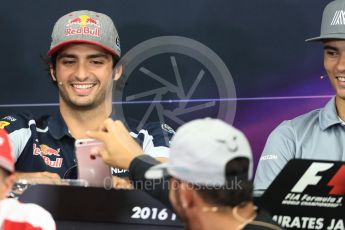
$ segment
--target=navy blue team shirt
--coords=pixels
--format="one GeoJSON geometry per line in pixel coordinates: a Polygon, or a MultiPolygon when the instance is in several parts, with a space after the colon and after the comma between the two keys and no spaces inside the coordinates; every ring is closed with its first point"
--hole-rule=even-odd
{"type": "MultiPolygon", "coordinates": [[[[15,169],[19,172],[39,172],[46,171],[56,173],[62,178],[66,177],[65,173],[76,167],[77,163],[74,146],[75,140],[70,134],[67,126],[60,113],[52,115],[45,115],[37,117],[30,113],[23,113],[4,117],[0,121],[0,128],[6,129],[9,134],[13,149],[13,155],[15,162],[15,169]]],[[[170,127],[165,124],[158,123],[146,123],[138,132],[135,129],[139,123],[133,120],[127,120],[127,126],[131,131],[130,133],[142,147],[145,153],[153,157],[169,157],[168,141],[175,132],[170,127]]],[[[126,176],[128,172],[117,169],[112,169],[113,175],[126,176]]]]}

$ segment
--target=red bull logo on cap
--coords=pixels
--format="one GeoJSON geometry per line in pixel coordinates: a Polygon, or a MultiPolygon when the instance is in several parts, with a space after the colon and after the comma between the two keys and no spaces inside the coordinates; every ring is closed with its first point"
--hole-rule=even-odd
{"type": "Polygon", "coordinates": [[[79,17],[70,19],[66,25],[65,36],[78,35],[82,34],[100,37],[100,29],[99,20],[92,18],[87,15],[80,15],[79,17]]]}

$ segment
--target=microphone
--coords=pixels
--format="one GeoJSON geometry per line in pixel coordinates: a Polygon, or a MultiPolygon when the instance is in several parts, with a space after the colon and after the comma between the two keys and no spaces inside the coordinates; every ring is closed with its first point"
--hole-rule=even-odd
{"type": "Polygon", "coordinates": [[[63,84],[60,80],[58,83],[61,87],[63,84]]]}

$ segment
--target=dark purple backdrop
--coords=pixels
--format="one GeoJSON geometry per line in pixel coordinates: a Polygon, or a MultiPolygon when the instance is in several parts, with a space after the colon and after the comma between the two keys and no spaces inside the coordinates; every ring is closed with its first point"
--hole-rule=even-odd
{"type": "MultiPolygon", "coordinates": [[[[322,46],[316,43],[308,44],[303,41],[319,33],[320,22],[323,8],[329,1],[311,0],[263,0],[259,1],[247,0],[236,1],[232,0],[209,1],[211,0],[185,1],[181,0],[169,1],[153,0],[99,1],[79,0],[75,1],[13,0],[2,3],[2,11],[0,15],[1,35],[0,49],[2,54],[0,58],[2,77],[0,88],[0,115],[26,110],[30,110],[36,113],[49,113],[57,109],[54,104],[58,102],[57,91],[50,81],[40,56],[45,54],[49,47],[51,29],[58,17],[72,10],[87,9],[104,12],[113,18],[120,34],[122,49],[124,54],[143,41],[160,36],[179,36],[189,38],[201,43],[216,53],[230,70],[236,90],[237,104],[234,125],[243,130],[252,144],[256,163],[259,157],[267,137],[271,130],[283,120],[292,118],[305,112],[323,106],[333,93],[327,78],[321,80],[320,76],[324,74],[322,66],[322,46]],[[54,103],[52,105],[38,105],[42,103],[54,103]]],[[[198,71],[198,63],[186,64],[191,61],[182,55],[180,60],[182,77],[190,86],[198,71]],[[188,78],[193,79],[188,83],[188,78]]],[[[214,82],[200,84],[198,93],[193,98],[222,98],[214,82]]],[[[142,79],[131,77],[127,87],[133,91],[151,87],[152,82],[141,74],[142,79]]],[[[202,116],[221,116],[217,110],[220,105],[217,101],[214,107],[180,118],[185,121],[202,116]]],[[[163,63],[164,58],[151,59],[160,75],[169,77],[169,65],[163,63]]],[[[126,114],[130,113],[138,118],[142,117],[145,110],[145,104],[126,106],[126,114]]],[[[178,99],[175,93],[165,94],[163,100],[178,99]]],[[[166,118],[167,123],[176,128],[179,124],[166,118]]],[[[165,108],[174,107],[174,103],[163,104],[165,108]]],[[[152,97],[147,97],[146,100],[152,100],[152,97]]]]}

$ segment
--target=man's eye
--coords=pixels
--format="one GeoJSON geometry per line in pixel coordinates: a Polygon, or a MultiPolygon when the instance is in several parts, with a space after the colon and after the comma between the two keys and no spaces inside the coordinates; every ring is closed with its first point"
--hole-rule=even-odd
{"type": "Polygon", "coordinates": [[[337,54],[337,52],[336,51],[328,50],[326,52],[327,55],[332,56],[336,56],[337,54]]]}
{"type": "Polygon", "coordinates": [[[76,62],[72,60],[63,60],[62,63],[66,65],[70,65],[76,62]]]}
{"type": "Polygon", "coordinates": [[[98,65],[103,64],[103,61],[95,60],[91,60],[92,65],[93,64],[97,64],[98,65]]]}

